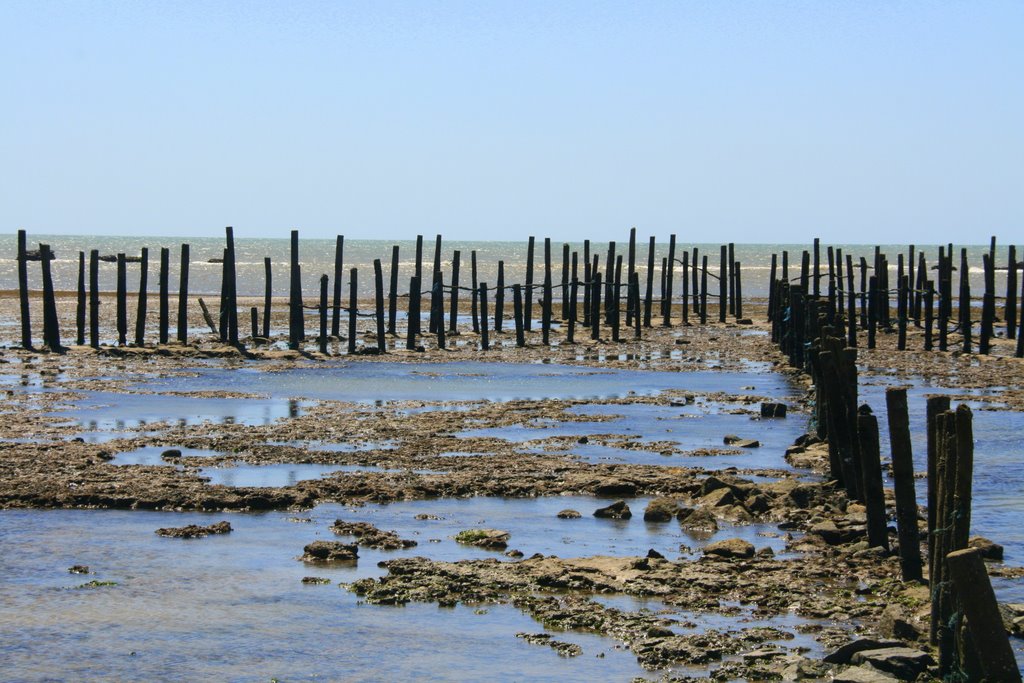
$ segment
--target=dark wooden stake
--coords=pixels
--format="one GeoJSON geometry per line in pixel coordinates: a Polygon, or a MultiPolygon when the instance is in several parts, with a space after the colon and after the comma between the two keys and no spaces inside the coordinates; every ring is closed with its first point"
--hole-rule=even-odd
{"type": "MultiPolygon", "coordinates": [[[[318,342],[319,352],[326,356],[328,352],[328,294],[329,278],[327,274],[323,274],[320,279],[319,324],[319,331],[318,342]]],[[[336,286],[335,291],[338,291],[336,286]]]]}
{"type": "Polygon", "coordinates": [[[871,412],[867,405],[861,407],[858,417],[857,428],[862,469],[864,498],[868,521],[867,527],[869,544],[874,547],[881,547],[888,551],[889,547],[883,482],[880,456],[878,422],[876,417],[871,412]]]}
{"type": "Polygon", "coordinates": [[[417,327],[414,320],[419,318],[420,297],[419,294],[419,279],[415,276],[410,278],[408,310],[407,313],[406,349],[411,351],[416,350],[417,327]]]}
{"type": "Polygon", "coordinates": [[[127,323],[126,282],[126,266],[125,255],[120,252],[117,256],[116,311],[116,329],[118,337],[118,345],[122,346],[126,345],[127,323]]]}
{"type": "Polygon", "coordinates": [[[90,250],[89,279],[89,314],[90,346],[96,349],[99,349],[99,310],[100,306],[98,277],[99,265],[99,255],[98,250],[90,250]]]}
{"type": "Polygon", "coordinates": [[[458,311],[460,272],[461,254],[459,250],[455,250],[453,254],[449,322],[449,335],[457,335],[458,331],[457,327],[458,311]]]}
{"type": "Polygon", "coordinates": [[[380,259],[374,259],[374,266],[375,290],[375,312],[376,316],[377,346],[378,355],[386,353],[386,327],[384,303],[384,289],[382,264],[380,259]]]}
{"type": "MultiPolygon", "coordinates": [[[[159,343],[164,346],[168,341],[169,315],[169,248],[161,248],[160,255],[159,288],[159,300],[158,304],[159,318],[159,343]]],[[[232,262],[231,271],[231,291],[230,298],[231,312],[228,317],[232,322],[233,330],[232,334],[233,344],[238,345],[237,318],[237,307],[236,286],[234,280],[235,269],[232,262]]]]}
{"type": "Polygon", "coordinates": [[[525,346],[525,339],[523,325],[523,314],[522,287],[518,284],[513,284],[513,311],[515,327],[517,347],[521,348],[525,346]]]}
{"type": "Polygon", "coordinates": [[[889,387],[886,392],[886,399],[891,449],[899,544],[902,577],[904,581],[922,581],[922,568],[917,520],[918,514],[915,492],[912,452],[907,404],[907,390],[903,387],[889,387]]]}
{"type": "Polygon", "coordinates": [[[392,248],[388,301],[388,326],[387,330],[390,335],[397,335],[396,325],[397,321],[397,307],[399,272],[399,246],[395,244],[392,248]]]}
{"type": "Polygon", "coordinates": [[[139,291],[137,305],[135,336],[135,346],[144,346],[144,342],[148,297],[148,248],[144,247],[141,249],[140,262],[139,291]]]}
{"type": "MultiPolygon", "coordinates": [[[[532,328],[532,307],[534,275],[534,262],[535,240],[535,236],[528,236],[526,271],[525,276],[524,329],[529,332],[532,328]]],[[[474,291],[477,291],[476,284],[474,280],[474,291]]]]}
{"type": "Polygon", "coordinates": [[[333,278],[334,276],[332,318],[331,327],[331,335],[336,338],[340,338],[340,322],[342,302],[342,285],[344,272],[343,267],[344,239],[343,235],[337,235],[336,240],[333,278]]]}
{"type": "Polygon", "coordinates": [[[488,319],[487,304],[487,284],[482,282],[479,286],[480,309],[481,313],[480,320],[481,349],[485,351],[489,349],[488,319]]]}
{"type": "Polygon", "coordinates": [[[76,318],[76,342],[78,346],[84,346],[85,342],[86,310],[87,309],[86,298],[85,251],[79,251],[79,257],[77,299],[76,318]]]}
{"type": "Polygon", "coordinates": [[[264,261],[265,280],[264,307],[262,325],[262,337],[269,342],[270,338],[270,329],[272,314],[272,265],[271,258],[265,256],[264,261]]]}
{"type": "Polygon", "coordinates": [[[649,239],[646,280],[646,286],[644,298],[644,326],[650,329],[652,318],[653,290],[654,278],[656,238],[652,235],[649,239]]]}
{"type": "Polygon", "coordinates": [[[43,287],[44,335],[44,344],[51,352],[62,352],[60,338],[59,325],[54,288],[52,279],[51,262],[53,258],[49,245],[41,244],[39,248],[42,272],[43,287]]]}
{"type": "Polygon", "coordinates": [[[358,272],[356,268],[350,268],[350,281],[348,321],[348,354],[354,354],[356,350],[358,304],[357,298],[358,288],[357,282],[358,272]]]}
{"type": "Polygon", "coordinates": [[[18,243],[18,253],[17,253],[21,331],[22,349],[32,349],[28,278],[27,233],[22,229],[17,233],[18,243]]]}
{"type": "MultiPolygon", "coordinates": [[[[188,303],[190,255],[190,245],[182,243],[180,253],[179,292],[177,306],[177,339],[182,344],[187,344],[188,326],[188,303]]],[[[269,323],[267,322],[264,329],[264,337],[269,337],[269,323]]],[[[269,259],[266,259],[268,271],[269,269],[269,259]]]]}

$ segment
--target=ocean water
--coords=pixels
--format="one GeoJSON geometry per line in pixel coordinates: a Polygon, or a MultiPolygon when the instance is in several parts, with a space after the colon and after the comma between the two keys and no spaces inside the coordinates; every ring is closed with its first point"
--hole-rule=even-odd
{"type": "MultiPolygon", "coordinates": [[[[29,249],[36,249],[40,243],[49,244],[56,256],[52,266],[55,287],[59,290],[74,290],[77,286],[79,252],[98,250],[100,255],[138,256],[144,246],[149,250],[149,291],[156,292],[161,248],[169,248],[169,288],[173,295],[178,291],[181,244],[190,244],[189,293],[206,295],[220,292],[222,265],[210,261],[223,257],[224,236],[197,238],[28,235],[29,249]]],[[[525,283],[527,239],[516,241],[442,241],[441,262],[446,284],[450,282],[455,251],[460,252],[460,285],[469,286],[471,253],[476,252],[479,282],[495,285],[499,261],[504,263],[505,284],[525,283]]],[[[271,287],[277,297],[288,294],[290,245],[287,235],[275,239],[247,237],[235,231],[238,294],[244,296],[262,296],[265,286],[265,258],[272,259],[271,287]]],[[[399,247],[399,291],[406,292],[415,268],[415,237],[403,241],[345,240],[343,252],[343,297],[348,297],[349,269],[357,268],[359,297],[373,296],[373,261],[381,259],[385,289],[389,283],[393,245],[399,247]]],[[[801,252],[813,248],[808,244],[735,244],[735,257],[741,264],[744,297],[767,297],[771,255],[789,253],[790,278],[799,274],[801,252]]],[[[327,274],[333,286],[336,240],[300,238],[299,250],[304,298],[317,299],[321,275],[327,274]]],[[[716,293],[721,244],[687,242],[683,236],[677,243],[674,293],[681,294],[682,254],[698,248],[699,257],[708,256],[709,293],[716,293]]],[[[16,234],[0,235],[0,290],[17,289],[16,234]]],[[[552,241],[553,283],[561,282],[563,243],[579,254],[579,279],[583,279],[583,243],[552,241]]],[[[988,246],[967,246],[973,293],[982,292],[982,257],[988,246]]],[[[636,259],[642,290],[647,283],[648,236],[638,236],[636,259]]],[[[832,246],[852,256],[856,265],[863,256],[872,264],[874,245],[849,244],[832,246]]],[[[100,262],[100,289],[113,292],[116,287],[116,264],[100,262]]],[[[662,261],[668,255],[668,242],[655,243],[654,292],[660,292],[662,261]]],[[[898,254],[908,255],[907,245],[880,245],[890,262],[891,282],[895,281],[898,254]]],[[[430,273],[434,259],[435,235],[423,235],[423,268],[430,273]]],[[[535,283],[543,282],[544,240],[538,236],[535,249],[535,283]]],[[[591,242],[590,254],[600,256],[600,271],[604,272],[609,242],[591,242]]],[[[138,291],[139,264],[128,264],[128,292],[138,291]]],[[[40,262],[31,262],[29,268],[30,288],[41,289],[40,262]]],[[[931,269],[938,255],[938,245],[920,245],[931,269]]],[[[616,243],[616,254],[627,261],[628,231],[616,243]]],[[[996,268],[1007,267],[1007,245],[997,246],[996,268]]],[[[996,271],[996,295],[1006,292],[1006,270],[996,271]]],[[[827,245],[821,244],[822,267],[827,266],[827,245]]],[[[1018,259],[1024,258],[1024,248],[1019,248],[1018,259]]],[[[960,245],[954,247],[958,259],[960,245]]],[[[556,287],[555,298],[561,297],[556,287]]]]}

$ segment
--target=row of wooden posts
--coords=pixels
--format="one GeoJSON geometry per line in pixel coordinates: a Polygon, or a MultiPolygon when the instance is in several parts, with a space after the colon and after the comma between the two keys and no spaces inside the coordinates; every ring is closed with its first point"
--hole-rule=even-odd
{"type": "MultiPolygon", "coordinates": [[[[697,248],[677,250],[676,235],[670,236],[667,255],[661,258],[660,296],[655,299],[655,237],[649,238],[645,284],[637,268],[636,229],[630,231],[625,265],[614,241],[609,243],[601,272],[601,256],[585,240],[582,255],[562,245],[560,284],[554,284],[551,239],[544,239],[543,282],[534,282],[535,239],[528,239],[525,283],[507,285],[502,261],[498,262],[496,286],[478,281],[476,251],[471,252],[469,288],[460,281],[461,253],[454,250],[448,284],[441,269],[442,236],[435,239],[432,276],[428,287],[423,272],[423,237],[416,238],[416,267],[407,294],[399,294],[399,246],[392,247],[389,290],[385,296],[382,261],[374,260],[375,308],[372,313],[360,314],[357,300],[358,270],[349,269],[349,305],[342,304],[344,236],[336,239],[332,302],[328,302],[329,276],[321,275],[318,305],[306,307],[302,294],[298,231],[291,232],[288,344],[297,349],[306,340],[305,309],[319,310],[319,348],[326,353],[329,339],[341,339],[342,310],[348,314],[348,352],[356,352],[356,322],[360,315],[377,318],[377,346],[367,351],[385,353],[386,335],[397,336],[398,299],[408,298],[407,348],[418,349],[423,295],[429,296],[429,333],[437,336],[437,346],[444,348],[447,336],[458,335],[460,293],[468,292],[473,331],[480,335],[480,348],[489,349],[491,332],[503,333],[507,292],[511,291],[517,346],[526,346],[525,332],[532,331],[534,295],[539,291],[541,342],[548,345],[555,317],[564,323],[567,342],[575,341],[576,325],[587,327],[593,340],[601,338],[602,317],[613,341],[621,341],[624,326],[636,339],[660,317],[662,326],[672,326],[675,309],[685,325],[693,319],[708,323],[708,298],[718,299],[718,322],[743,318],[742,269],[731,244],[720,246],[718,273],[710,271],[708,257],[697,248]],[[675,266],[681,266],[680,297],[676,299],[675,266]],[[708,278],[717,280],[717,294],[709,291],[708,278]],[[561,310],[556,315],[554,294],[560,292],[561,310]],[[449,297],[447,326],[444,296],[449,297]]],[[[827,269],[823,270],[820,241],[816,239],[812,251],[803,251],[799,275],[790,280],[788,252],[772,256],[768,312],[776,342],[783,317],[808,318],[807,303],[813,300],[851,347],[856,347],[858,328],[867,332],[867,348],[874,348],[878,329],[892,328],[891,296],[895,293],[898,348],[905,349],[908,324],[924,327],[924,349],[932,350],[937,307],[938,349],[947,350],[950,331],[960,331],[964,350],[972,351],[971,295],[965,249],[961,251],[958,324],[952,328],[952,246],[939,248],[939,289],[928,279],[925,255],[912,246],[908,249],[909,272],[904,273],[904,254],[898,255],[897,290],[890,291],[888,259],[876,246],[872,276],[865,258],[859,259],[860,289],[856,290],[853,258],[839,249],[827,248],[827,269]],[[827,297],[822,295],[821,280],[827,281],[827,297]]],[[[18,231],[18,262],[23,347],[32,348],[27,268],[29,260],[41,260],[43,280],[43,344],[50,349],[61,349],[48,246],[42,243],[37,253],[28,252],[26,233],[18,231]]],[[[225,343],[240,345],[233,228],[227,227],[219,312],[216,322],[204,300],[198,302],[209,327],[225,343]]],[[[126,264],[139,262],[139,287],[134,344],[145,343],[149,253],[145,247],[138,258],[117,254],[116,329],[120,346],[129,341],[126,264]]],[[[85,252],[79,252],[77,326],[77,344],[99,346],[98,251],[88,254],[88,287],[85,252]]],[[[1006,338],[1017,339],[1016,356],[1024,356],[1023,305],[1018,326],[1016,249],[1010,245],[1004,315],[1006,338]]],[[[985,282],[979,352],[988,353],[995,328],[995,238],[985,260],[985,282]]],[[[266,257],[262,325],[258,307],[250,308],[251,342],[264,343],[271,339],[272,264],[266,257]]],[[[189,244],[181,244],[176,339],[188,343],[189,244]]],[[[170,250],[160,249],[158,342],[165,345],[169,338],[168,282],[170,250]]],[[[794,357],[802,357],[807,342],[798,324],[783,342],[783,350],[794,357]]]]}
{"type": "MultiPolygon", "coordinates": [[[[971,409],[962,403],[953,412],[948,395],[927,398],[927,562],[931,599],[930,642],[939,647],[939,664],[942,677],[963,675],[965,680],[1021,681],[980,550],[968,547],[973,475],[973,434],[971,409]]],[[[864,504],[867,520],[866,529],[868,545],[890,550],[877,420],[868,404],[858,405],[857,349],[830,324],[825,300],[811,293],[796,306],[798,313],[779,317],[773,326],[774,339],[789,355],[792,364],[809,372],[815,391],[813,424],[819,437],[828,441],[829,477],[844,489],[849,499],[864,504]],[[807,340],[802,353],[794,353],[792,339],[807,340]]],[[[886,389],[886,406],[901,574],[904,580],[924,582],[907,394],[904,386],[886,389]]]]}

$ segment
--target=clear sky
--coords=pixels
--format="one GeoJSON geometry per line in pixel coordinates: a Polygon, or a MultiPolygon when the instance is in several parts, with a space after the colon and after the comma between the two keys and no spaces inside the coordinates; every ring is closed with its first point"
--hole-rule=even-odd
{"type": "Polygon", "coordinates": [[[303,235],[396,238],[439,232],[451,239],[517,239],[531,233],[561,239],[621,239],[632,225],[643,235],[675,232],[685,241],[804,242],[816,235],[833,242],[985,242],[989,234],[1020,243],[1024,231],[1024,2],[772,1],[571,2],[557,1],[186,2],[2,0],[0,18],[0,232],[183,235],[217,234],[231,224],[239,237],[303,235]]]}

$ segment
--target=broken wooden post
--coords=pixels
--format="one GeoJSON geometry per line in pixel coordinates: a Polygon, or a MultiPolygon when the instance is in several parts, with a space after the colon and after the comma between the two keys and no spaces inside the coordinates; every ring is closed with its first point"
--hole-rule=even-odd
{"type": "Polygon", "coordinates": [[[42,271],[44,323],[44,345],[50,350],[54,352],[62,351],[60,340],[59,325],[54,288],[52,279],[51,262],[53,258],[49,245],[41,243],[39,248],[42,271]]]}
{"type": "Polygon", "coordinates": [[[600,332],[601,318],[600,314],[601,306],[602,273],[596,272],[593,276],[591,285],[591,338],[596,341],[600,339],[600,332]]]}
{"type": "Polygon", "coordinates": [[[552,284],[551,261],[551,243],[549,238],[545,238],[544,243],[544,272],[541,304],[542,312],[542,344],[546,346],[550,344],[550,330],[552,314],[552,284]]]}
{"type": "MultiPolygon", "coordinates": [[[[574,275],[571,282],[569,296],[569,304],[567,326],[567,343],[571,344],[575,343],[575,331],[577,312],[577,292],[579,283],[578,278],[574,275]]],[[[636,317],[639,321],[639,316],[636,317]]]]}
{"type": "Polygon", "coordinates": [[[868,309],[868,349],[874,349],[876,345],[876,337],[879,318],[878,307],[879,294],[878,293],[878,281],[876,276],[871,276],[869,280],[868,309]]]}
{"type": "MultiPolygon", "coordinates": [[[[534,260],[535,236],[529,236],[528,239],[524,294],[525,298],[524,307],[524,329],[529,332],[532,328],[532,308],[534,273],[534,260]]],[[[474,291],[477,291],[475,281],[474,283],[474,291]]]]}
{"type": "Polygon", "coordinates": [[[350,268],[350,281],[348,321],[348,331],[347,350],[349,354],[354,354],[356,350],[357,322],[358,306],[357,295],[358,291],[357,280],[357,268],[350,268]]]}
{"type": "Polygon", "coordinates": [[[924,307],[925,313],[924,349],[928,351],[932,350],[933,346],[934,301],[934,284],[932,280],[926,280],[925,283],[924,307]]]}
{"type": "MultiPolygon", "coordinates": [[[[937,583],[937,577],[940,572],[935,565],[937,559],[936,544],[937,525],[941,520],[938,514],[940,485],[939,468],[939,460],[942,447],[940,439],[944,438],[939,427],[939,416],[950,410],[950,396],[929,396],[926,401],[927,487],[927,514],[929,581],[934,588],[937,583]]],[[[935,627],[931,631],[934,636],[935,627]]],[[[933,638],[932,645],[936,642],[933,638]]]]}
{"type": "Polygon", "coordinates": [[[485,351],[489,349],[488,319],[487,304],[487,284],[483,282],[479,284],[480,310],[481,313],[480,318],[481,349],[485,351]]]}
{"type": "Polygon", "coordinates": [[[735,279],[736,275],[735,266],[735,246],[731,241],[728,245],[727,263],[728,267],[728,314],[736,317],[736,302],[735,279]]]}
{"type": "Polygon", "coordinates": [[[742,300],[742,285],[741,262],[736,261],[734,265],[734,273],[733,278],[735,285],[735,298],[736,296],[734,307],[736,319],[740,319],[743,317],[742,300]]]}
{"type": "Polygon", "coordinates": [[[392,248],[388,301],[388,326],[387,330],[389,335],[397,335],[396,327],[397,317],[397,307],[399,272],[399,246],[395,244],[392,248]]]}
{"type": "Polygon", "coordinates": [[[377,348],[378,354],[386,354],[386,325],[384,307],[384,292],[382,264],[380,259],[375,259],[374,264],[375,292],[375,312],[376,316],[377,348]]]}
{"type": "Polygon", "coordinates": [[[118,252],[117,257],[116,303],[116,330],[118,338],[118,345],[122,346],[126,345],[127,322],[126,299],[126,265],[125,254],[118,252]]]}
{"type": "Polygon", "coordinates": [[[907,405],[907,391],[905,387],[891,387],[886,390],[886,400],[891,449],[901,569],[903,581],[919,581],[923,579],[920,552],[920,541],[917,521],[918,513],[915,492],[912,452],[907,405]]]}
{"type": "Polygon", "coordinates": [[[972,548],[951,552],[946,557],[947,565],[959,599],[960,607],[966,617],[973,647],[977,649],[976,655],[985,681],[1021,682],[1021,675],[1011,646],[1008,639],[999,608],[980,550],[972,548]]]}
{"type": "Polygon", "coordinates": [[[494,314],[494,332],[499,335],[502,331],[502,325],[504,313],[504,291],[505,285],[504,264],[503,260],[498,260],[497,283],[494,296],[495,313],[494,314]]]}
{"type": "Polygon", "coordinates": [[[204,319],[211,331],[212,335],[218,335],[218,330],[216,325],[205,302],[202,297],[198,297],[198,302],[204,319]]]}
{"type": "Polygon", "coordinates": [[[250,308],[251,335],[252,343],[256,344],[260,343],[259,314],[258,307],[254,306],[250,308]]]}
{"type": "Polygon", "coordinates": [[[336,338],[340,337],[340,319],[342,292],[343,270],[344,236],[337,235],[335,246],[333,300],[331,330],[331,335],[336,338]]]}
{"type": "MultiPolygon", "coordinates": [[[[161,346],[168,343],[169,314],[169,248],[160,248],[160,269],[158,278],[159,286],[158,319],[159,325],[158,336],[161,346]]],[[[233,249],[229,250],[232,254],[230,296],[231,313],[229,315],[233,329],[229,340],[233,345],[238,345],[237,318],[237,304],[233,249]]]]}
{"type": "Polygon", "coordinates": [[[512,288],[513,290],[513,312],[517,347],[521,348],[525,346],[525,341],[523,319],[522,287],[518,284],[514,284],[512,288]]]}
{"type": "Polygon", "coordinates": [[[76,344],[82,347],[85,343],[86,296],[85,267],[85,251],[79,251],[77,294],[76,321],[76,344]]]}
{"type": "Polygon", "coordinates": [[[719,288],[719,322],[722,323],[726,322],[727,308],[727,288],[728,282],[727,247],[723,244],[720,248],[719,288]]]}
{"type": "Polygon", "coordinates": [[[416,349],[417,326],[414,321],[419,315],[420,298],[419,295],[419,279],[415,276],[410,278],[408,307],[407,312],[406,349],[412,351],[416,349]]]}
{"type": "Polygon", "coordinates": [[[471,301],[471,308],[472,328],[474,333],[479,333],[479,321],[478,310],[479,290],[477,266],[476,252],[474,249],[471,253],[471,288],[472,292],[471,301]]]}
{"type": "Polygon", "coordinates": [[[1016,339],[1017,295],[1017,273],[1018,267],[1016,257],[1016,249],[1015,245],[1009,245],[1008,250],[1007,282],[1006,289],[1006,294],[1004,306],[1004,318],[1006,325],[1006,338],[1012,340],[1016,339]]]}
{"type": "Polygon", "coordinates": [[[25,230],[19,229],[17,235],[17,250],[19,294],[22,348],[28,350],[32,349],[30,313],[27,260],[27,235],[25,230]]]}
{"type": "Polygon", "coordinates": [[[140,347],[144,345],[144,340],[148,298],[148,248],[144,247],[141,250],[140,260],[139,291],[137,303],[136,323],[135,332],[135,345],[140,347]]]}
{"type": "Polygon", "coordinates": [[[99,255],[98,250],[90,250],[89,281],[89,314],[90,346],[95,349],[99,349],[99,309],[100,305],[99,294],[98,274],[99,266],[99,255]]]}
{"type": "MultiPolygon", "coordinates": [[[[233,228],[229,226],[226,230],[226,250],[225,267],[227,275],[228,337],[227,342],[233,346],[239,346],[238,321],[237,287],[236,254],[233,233],[233,228]]],[[[167,344],[167,323],[166,288],[168,249],[161,249],[161,307],[160,344],[167,344]]]]}
{"type": "Polygon", "coordinates": [[[707,288],[708,266],[708,255],[702,256],[701,278],[700,311],[700,318],[702,326],[707,324],[707,288]]]}
{"type": "Polygon", "coordinates": [[[846,275],[847,305],[848,309],[847,318],[847,345],[851,348],[857,348],[857,323],[856,300],[856,294],[854,286],[854,274],[852,256],[849,254],[846,255],[846,275]]]}
{"type": "Polygon", "coordinates": [[[299,253],[298,230],[291,230],[291,237],[289,305],[289,332],[288,343],[290,349],[297,350],[300,342],[304,339],[303,324],[303,307],[301,291],[301,279],[299,259],[299,253]]]}
{"type": "Polygon", "coordinates": [[[437,347],[440,349],[446,349],[446,329],[444,317],[444,300],[443,295],[444,289],[443,274],[439,268],[435,273],[434,278],[433,293],[431,303],[437,310],[432,312],[432,316],[436,319],[435,331],[437,347]]]}
{"type": "Polygon", "coordinates": [[[906,350],[907,324],[907,295],[909,288],[908,276],[904,275],[899,277],[898,282],[898,304],[897,311],[898,337],[897,348],[901,351],[906,350]]]}
{"type": "MultiPolygon", "coordinates": [[[[327,355],[328,333],[328,292],[329,278],[327,274],[322,274],[320,281],[320,297],[318,310],[319,318],[319,329],[318,342],[319,352],[324,355],[327,355]]],[[[336,286],[335,291],[339,291],[336,286]]]]}
{"type": "MultiPolygon", "coordinates": [[[[188,331],[188,304],[190,245],[182,243],[181,247],[180,256],[179,289],[177,305],[177,339],[182,344],[186,344],[188,331]]],[[[264,337],[269,337],[269,323],[265,323],[264,337]]],[[[269,272],[269,259],[267,259],[267,268],[269,272]]],[[[269,305],[267,317],[269,318],[269,305]]]]}
{"type": "Polygon", "coordinates": [[[461,261],[461,253],[458,249],[453,252],[450,305],[449,324],[448,335],[457,335],[458,331],[457,327],[458,313],[459,289],[459,281],[461,261]]]}
{"type": "Polygon", "coordinates": [[[676,246],[676,234],[670,234],[669,249],[665,274],[666,281],[665,288],[664,315],[663,326],[667,327],[671,326],[673,286],[676,246]]]}
{"type": "Polygon", "coordinates": [[[889,550],[887,521],[880,455],[878,423],[877,418],[872,414],[869,406],[865,405],[860,408],[857,427],[863,482],[862,486],[867,517],[867,530],[869,546],[880,547],[889,550]]]}
{"type": "MultiPolygon", "coordinates": [[[[570,275],[569,271],[570,265],[570,245],[564,242],[562,250],[561,291],[561,320],[566,320],[568,313],[568,303],[569,295],[568,290],[570,275]]],[[[500,282],[495,294],[496,309],[497,305],[498,297],[504,297],[501,292],[504,282],[500,282]]],[[[496,332],[500,332],[500,327],[496,327],[496,332]]],[[[501,267],[501,262],[499,262],[499,272],[501,267]]]]}
{"type": "Polygon", "coordinates": [[[820,238],[815,237],[813,240],[813,281],[812,288],[813,296],[816,298],[820,297],[820,265],[821,261],[820,256],[820,238]]]}
{"type": "Polygon", "coordinates": [[[654,235],[649,238],[646,280],[646,286],[644,298],[644,326],[650,329],[652,317],[653,291],[655,263],[655,255],[656,239],[654,235]]]}

